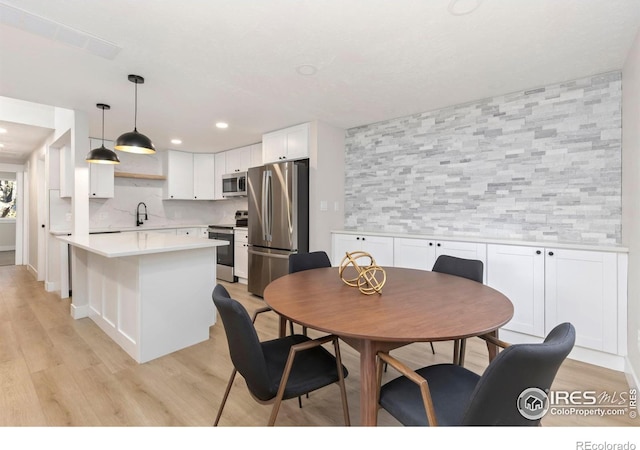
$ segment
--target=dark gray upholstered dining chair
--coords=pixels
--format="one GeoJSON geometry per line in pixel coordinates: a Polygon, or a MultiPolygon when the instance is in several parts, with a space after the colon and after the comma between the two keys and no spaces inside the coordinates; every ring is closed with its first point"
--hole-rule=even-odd
{"type": "Polygon", "coordinates": [[[254,321],[259,313],[269,309],[265,308],[257,309],[252,320],[243,305],[230,297],[228,291],[220,283],[214,287],[212,295],[213,301],[220,314],[227,338],[231,359],[234,366],[213,426],[218,424],[236,375],[239,372],[245,380],[251,396],[261,404],[274,403],[268,425],[273,426],[282,401],[303,395],[334,383],[340,386],[345,424],[350,425],[347,399],[344,379],[349,373],[342,364],[337,336],[331,335],[316,339],[301,335],[291,335],[271,340],[260,342],[254,326],[254,321]],[[321,345],[332,341],[334,347],[335,357],[321,345]]]}
{"type": "Polygon", "coordinates": [[[509,345],[489,336],[485,337],[488,341],[505,348],[490,363],[481,376],[457,364],[437,364],[414,371],[386,353],[379,353],[378,376],[380,381],[383,361],[404,374],[382,386],[379,395],[379,405],[405,426],[437,425],[446,426],[462,425],[537,426],[544,413],[544,395],[550,389],[559,368],[574,346],[575,340],[575,328],[569,323],[564,323],[555,327],[547,336],[543,343],[509,345]]]}
{"type": "MultiPolygon", "coordinates": [[[[476,282],[483,283],[483,275],[484,267],[483,262],[479,260],[467,259],[446,255],[440,255],[436,260],[432,269],[433,272],[443,273],[456,276],[462,277],[476,282]]],[[[466,339],[459,339],[454,341],[454,354],[453,359],[456,364],[463,365],[464,361],[466,343],[466,339]]],[[[433,352],[433,344],[432,349],[433,352]]]]}
{"type": "MultiPolygon", "coordinates": [[[[331,267],[331,262],[326,252],[322,251],[315,251],[313,252],[289,254],[289,274],[312,269],[331,267]]],[[[303,326],[303,334],[307,336],[307,328],[303,326]]]]}

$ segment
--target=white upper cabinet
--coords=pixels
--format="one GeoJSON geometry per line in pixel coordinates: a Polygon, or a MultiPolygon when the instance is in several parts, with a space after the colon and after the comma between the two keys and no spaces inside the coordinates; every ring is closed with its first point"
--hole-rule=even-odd
{"type": "Polygon", "coordinates": [[[250,146],[251,148],[250,155],[251,153],[250,163],[250,167],[257,167],[263,165],[262,144],[260,141],[260,143],[254,144],[250,146]]]}
{"type": "MultiPolygon", "coordinates": [[[[89,163],[89,198],[114,198],[114,164],[93,164],[89,163]]],[[[90,138],[90,149],[99,148],[102,144],[102,140],[90,138]]],[[[113,150],[113,142],[109,141],[104,141],[105,147],[113,150]]]]}
{"type": "Polygon", "coordinates": [[[89,194],[90,198],[114,198],[114,165],[110,164],[89,164],[89,179],[90,177],[89,194]]]}
{"type": "Polygon", "coordinates": [[[263,135],[262,147],[263,163],[277,162],[285,160],[295,160],[309,157],[309,123],[303,124],[269,133],[263,135]]]}
{"type": "Polygon", "coordinates": [[[169,150],[166,156],[167,180],[165,184],[164,198],[169,199],[196,200],[213,200],[215,197],[215,158],[214,154],[209,154],[191,153],[179,151],[169,150]]]}
{"type": "Polygon", "coordinates": [[[213,154],[215,158],[214,179],[215,184],[214,189],[215,192],[214,197],[215,200],[220,200],[224,199],[222,189],[222,178],[226,173],[226,152],[221,152],[213,154]]]}
{"type": "Polygon", "coordinates": [[[193,198],[199,200],[211,200],[215,199],[215,158],[214,154],[203,154],[197,153],[193,155],[193,198]]]}
{"type": "Polygon", "coordinates": [[[225,171],[227,174],[247,171],[250,166],[251,162],[251,146],[247,146],[225,151],[224,153],[226,154],[225,165],[226,168],[225,171]]]}
{"type": "Polygon", "coordinates": [[[170,199],[193,199],[193,154],[185,152],[169,150],[167,153],[167,176],[165,198],[170,199]]]}

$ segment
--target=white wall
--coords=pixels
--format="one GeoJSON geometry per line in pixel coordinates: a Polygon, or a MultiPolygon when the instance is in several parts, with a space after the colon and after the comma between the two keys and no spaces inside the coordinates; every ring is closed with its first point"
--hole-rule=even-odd
{"type": "Polygon", "coordinates": [[[16,225],[15,220],[0,220],[0,251],[15,250],[16,225]]]}
{"type": "Polygon", "coordinates": [[[623,244],[629,247],[628,305],[628,338],[627,343],[630,368],[635,374],[635,383],[637,387],[640,370],[640,222],[640,32],[636,38],[627,58],[622,74],[623,88],[622,114],[623,118],[622,184],[622,238],[623,244]]]}

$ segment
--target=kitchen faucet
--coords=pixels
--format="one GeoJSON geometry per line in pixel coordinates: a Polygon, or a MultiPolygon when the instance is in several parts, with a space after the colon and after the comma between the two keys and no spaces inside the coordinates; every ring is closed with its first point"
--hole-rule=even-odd
{"type": "Polygon", "coordinates": [[[144,202],[140,202],[137,206],[136,211],[136,226],[139,226],[143,224],[143,222],[140,218],[141,215],[140,210],[140,205],[144,206],[144,220],[148,220],[147,210],[147,206],[144,202]]]}

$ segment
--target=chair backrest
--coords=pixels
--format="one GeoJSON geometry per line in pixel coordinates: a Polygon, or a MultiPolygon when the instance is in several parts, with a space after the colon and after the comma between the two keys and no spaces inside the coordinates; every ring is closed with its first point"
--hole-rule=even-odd
{"type": "Polygon", "coordinates": [[[221,316],[227,338],[229,350],[232,362],[237,371],[243,376],[252,394],[261,400],[268,401],[275,395],[270,378],[261,344],[249,314],[242,304],[230,297],[228,291],[219,283],[214,289],[212,295],[213,301],[221,316]]]}
{"type": "Polygon", "coordinates": [[[315,252],[303,253],[297,253],[289,255],[289,273],[293,273],[306,270],[318,268],[331,267],[331,262],[326,252],[322,251],[313,251],[315,252]]]}
{"type": "Polygon", "coordinates": [[[501,351],[488,366],[477,384],[463,418],[462,425],[478,425],[482,426],[497,425],[538,426],[540,419],[532,420],[523,416],[518,409],[518,400],[525,389],[536,388],[546,392],[550,389],[559,368],[574,346],[575,340],[575,328],[569,323],[564,323],[555,327],[541,344],[514,344],[501,351]]]}
{"type": "Polygon", "coordinates": [[[439,255],[431,271],[463,277],[478,282],[483,283],[483,271],[484,267],[483,262],[479,260],[465,259],[447,255],[439,255]]]}

